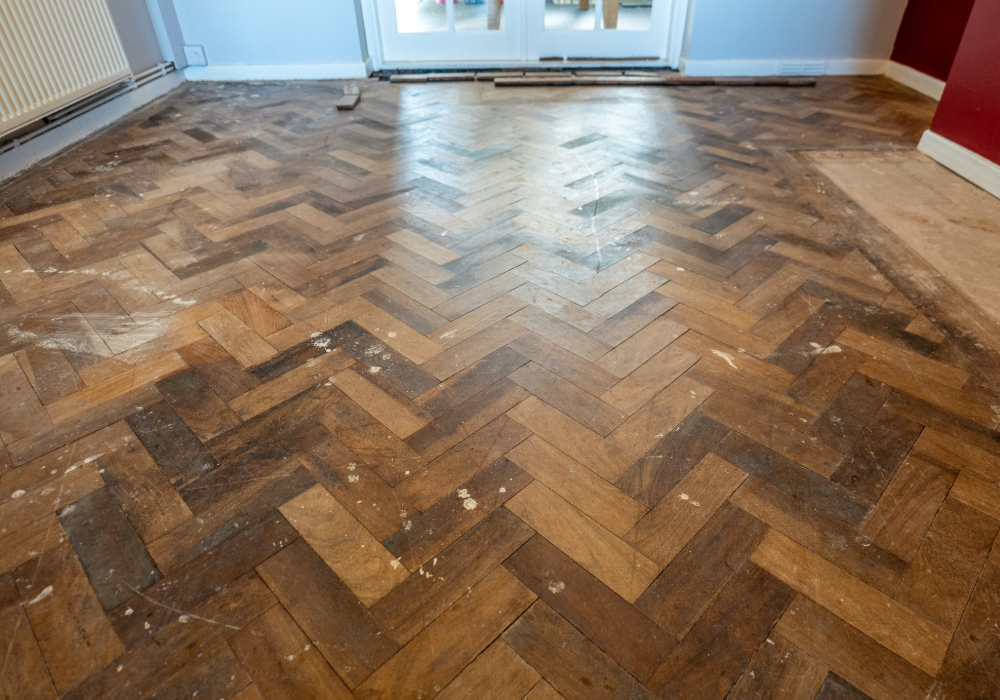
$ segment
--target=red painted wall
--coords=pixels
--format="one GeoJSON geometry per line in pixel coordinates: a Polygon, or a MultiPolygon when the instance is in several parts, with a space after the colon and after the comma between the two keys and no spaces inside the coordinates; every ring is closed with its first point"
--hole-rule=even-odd
{"type": "Polygon", "coordinates": [[[1000,0],[976,0],[973,10],[953,64],[943,95],[931,127],[932,131],[961,145],[1000,165],[1000,0]]]}
{"type": "Polygon", "coordinates": [[[896,39],[891,59],[895,61],[942,80],[947,79],[972,10],[975,0],[909,0],[896,39]]]}

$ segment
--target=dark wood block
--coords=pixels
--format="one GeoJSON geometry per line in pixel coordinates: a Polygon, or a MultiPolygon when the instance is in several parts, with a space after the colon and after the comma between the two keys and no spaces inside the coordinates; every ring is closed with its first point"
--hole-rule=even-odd
{"type": "Polygon", "coordinates": [[[60,521],[103,607],[108,611],[152,585],[160,579],[161,575],[129,521],[107,489],[103,488],[89,494],[59,512],[60,521]]]}
{"type": "Polygon", "coordinates": [[[639,681],[605,654],[592,642],[544,602],[538,601],[504,633],[503,639],[524,658],[567,700],[581,700],[593,698],[643,700],[654,697],[639,681]]]}
{"type": "Polygon", "coordinates": [[[391,657],[399,647],[383,630],[376,620],[347,587],[326,565],[304,540],[299,539],[258,565],[257,570],[293,618],[348,686],[353,688],[391,657]]]}
{"type": "Polygon", "coordinates": [[[748,560],[720,593],[677,648],[649,682],[649,687],[663,697],[699,699],[724,698],[743,670],[794,597],[794,590],[748,560]]]}
{"type": "Polygon", "coordinates": [[[674,640],[654,623],[541,536],[536,534],[505,562],[505,566],[546,603],[625,669],[641,681],[648,680],[676,646],[674,640]]]}

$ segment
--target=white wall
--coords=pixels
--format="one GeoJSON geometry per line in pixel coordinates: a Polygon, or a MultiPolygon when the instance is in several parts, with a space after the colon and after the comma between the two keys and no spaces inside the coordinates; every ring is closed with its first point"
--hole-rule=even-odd
{"type": "MultiPolygon", "coordinates": [[[[907,0],[690,0],[682,67],[689,75],[769,75],[779,73],[783,63],[809,63],[804,72],[817,69],[828,74],[884,73],[907,0]]],[[[370,68],[361,22],[360,0],[159,0],[160,4],[173,2],[185,44],[204,45],[209,66],[186,70],[187,78],[226,80],[363,77],[370,68]]]]}
{"type": "Polygon", "coordinates": [[[187,63],[183,51],[184,39],[172,0],[146,0],[146,2],[158,42],[165,59],[173,62],[178,70],[186,67],[187,63]]]}
{"type": "Polygon", "coordinates": [[[189,79],[269,79],[361,77],[365,75],[365,54],[361,40],[355,0],[173,0],[186,45],[204,45],[208,67],[189,67],[185,73],[189,79]]]}
{"type": "Polygon", "coordinates": [[[139,73],[152,67],[165,59],[145,0],[108,0],[107,3],[133,73],[139,73]]]}
{"type": "Polygon", "coordinates": [[[743,75],[776,73],[780,62],[825,62],[826,73],[881,73],[890,54],[907,0],[692,0],[685,65],[686,72],[695,75],[743,75]]]}

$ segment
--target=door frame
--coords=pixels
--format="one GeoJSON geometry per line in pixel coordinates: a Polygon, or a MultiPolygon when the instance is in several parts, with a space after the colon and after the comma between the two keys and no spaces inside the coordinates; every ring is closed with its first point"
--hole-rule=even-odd
{"type": "Polygon", "coordinates": [[[527,59],[527,24],[529,13],[525,3],[541,0],[521,0],[520,21],[521,60],[481,61],[417,61],[411,62],[385,61],[376,0],[356,0],[356,6],[360,6],[368,53],[374,70],[428,68],[438,69],[457,68],[542,67],[546,68],[563,67],[612,67],[625,63],[640,64],[659,67],[679,68],[685,41],[689,16],[693,10],[694,0],[669,0],[668,27],[666,34],[666,43],[656,61],[597,61],[569,62],[535,61],[527,59]]]}

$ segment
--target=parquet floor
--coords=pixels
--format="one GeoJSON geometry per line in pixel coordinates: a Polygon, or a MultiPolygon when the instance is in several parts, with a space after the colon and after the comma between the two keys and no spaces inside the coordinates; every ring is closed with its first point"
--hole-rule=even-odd
{"type": "Polygon", "coordinates": [[[329,84],[195,84],[0,191],[0,619],[4,698],[590,698],[970,699],[1000,697],[1000,435],[1000,374],[988,324],[968,305],[891,244],[875,223],[809,166],[804,149],[911,149],[932,115],[933,103],[883,79],[828,79],[814,88],[498,89],[488,84],[366,85],[355,113],[336,112],[340,89],[329,84]]]}

